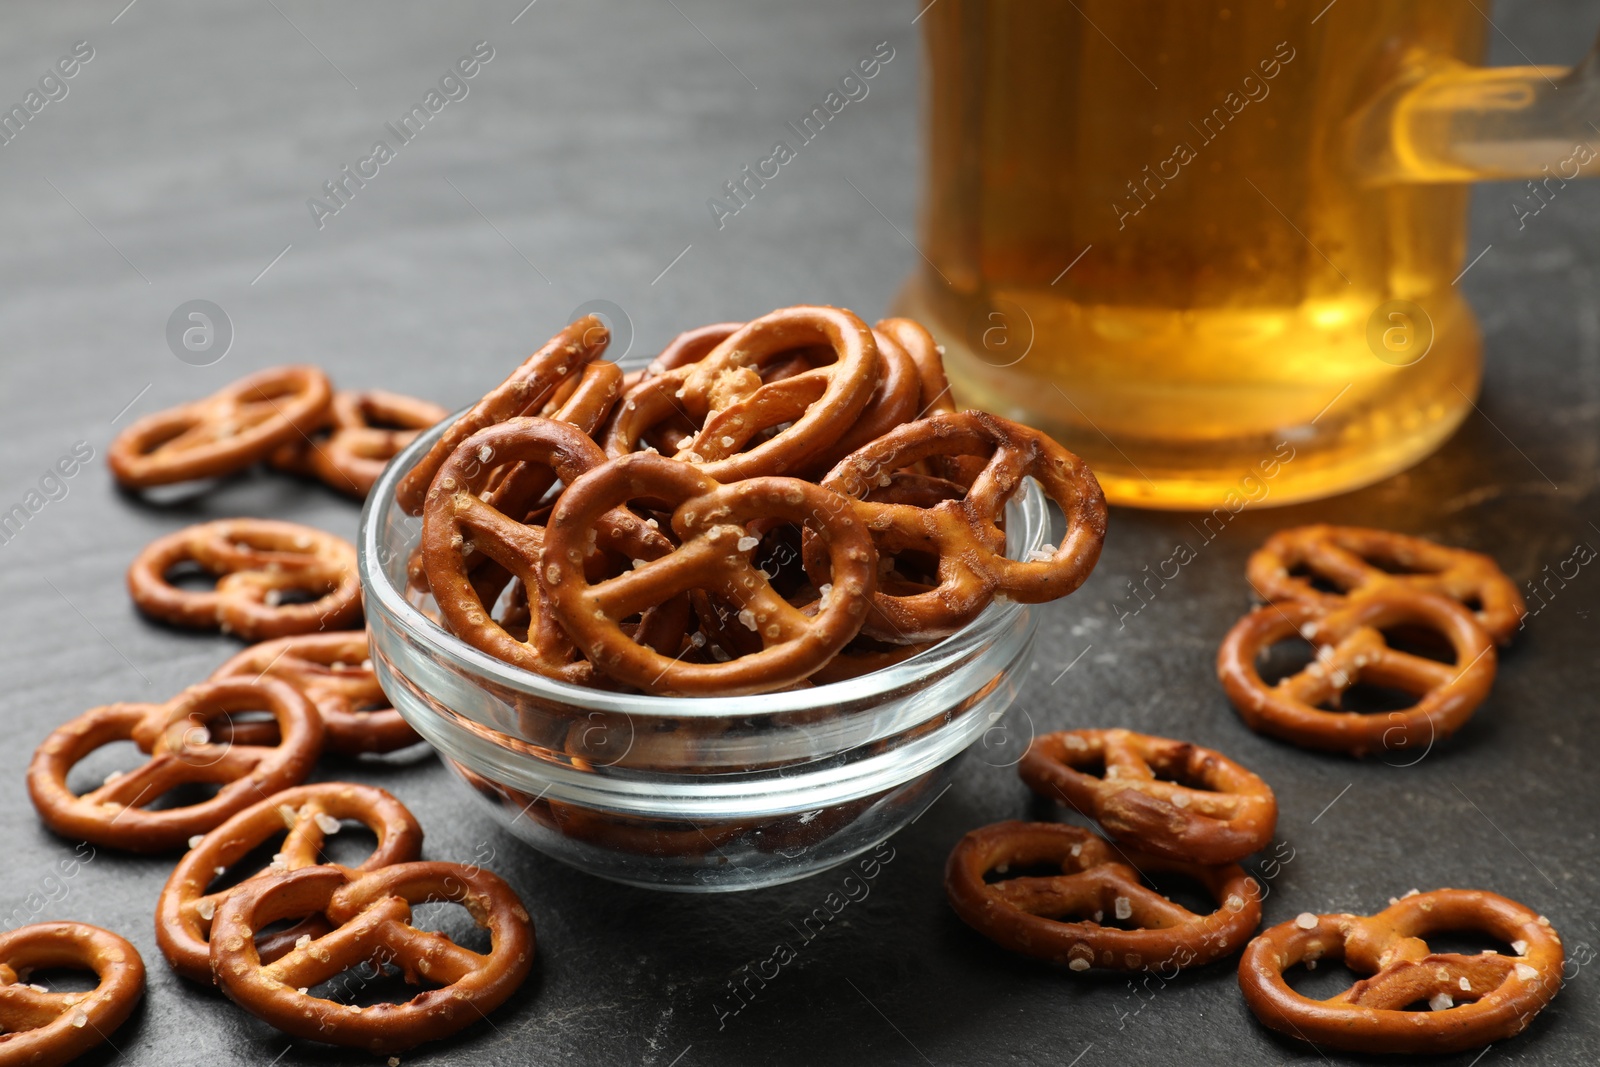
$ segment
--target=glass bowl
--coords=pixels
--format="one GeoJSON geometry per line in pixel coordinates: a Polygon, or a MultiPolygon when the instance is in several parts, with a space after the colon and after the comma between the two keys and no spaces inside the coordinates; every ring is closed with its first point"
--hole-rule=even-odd
{"type": "MultiPolygon", "coordinates": [[[[375,671],[393,705],[512,833],[543,853],[600,877],[641,887],[690,892],[750,889],[794,880],[842,863],[876,846],[913,820],[943,792],[960,757],[1011,705],[1035,638],[1037,620],[1028,606],[998,600],[959,633],[893,666],[852,679],[787,692],[738,697],[682,698],[616,693],[568,685],[510,665],[459,640],[430,617],[427,598],[407,593],[407,562],[420,539],[421,521],[394,503],[395,483],[443,433],[443,424],[420,436],[390,464],[368,497],[359,532],[359,566],[375,671]]],[[[1046,541],[1051,519],[1043,495],[1030,478],[1007,509],[1007,554],[1024,559],[1046,541]]]]}

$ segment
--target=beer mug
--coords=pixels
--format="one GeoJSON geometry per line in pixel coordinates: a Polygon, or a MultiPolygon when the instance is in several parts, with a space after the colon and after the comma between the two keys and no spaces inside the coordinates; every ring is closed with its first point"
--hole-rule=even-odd
{"type": "Polygon", "coordinates": [[[925,8],[927,157],[919,246],[923,260],[901,293],[897,310],[926,322],[942,342],[958,400],[1042,427],[1093,465],[1111,501],[1135,506],[1208,509],[1311,499],[1368,484],[1409,466],[1441,444],[1471,408],[1481,377],[1481,336],[1457,283],[1481,251],[1466,244],[1467,181],[1525,178],[1506,195],[1512,216],[1528,228],[1571,180],[1600,171],[1600,69],[1588,61],[1576,68],[1480,68],[1491,27],[1484,0],[941,0],[925,8]]]}

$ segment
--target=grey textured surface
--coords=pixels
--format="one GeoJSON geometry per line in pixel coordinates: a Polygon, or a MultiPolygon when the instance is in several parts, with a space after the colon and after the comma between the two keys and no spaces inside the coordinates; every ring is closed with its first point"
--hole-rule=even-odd
{"type": "MultiPolygon", "coordinates": [[[[815,300],[880,315],[917,255],[889,224],[912,233],[918,168],[916,4],[542,1],[421,5],[106,0],[6,6],[0,18],[0,101],[17,100],[74,41],[89,40],[96,56],[0,156],[0,511],[19,501],[77,440],[91,442],[97,457],[0,552],[0,709],[9,742],[0,756],[0,914],[95,921],[133,939],[151,967],[147,1002],[94,1063],[370,1063],[370,1058],[291,1043],[166,969],[154,945],[150,914],[170,862],[101,853],[64,884],[43,878],[72,847],[40,828],[22,786],[29,751],[57,723],[103,701],[162,699],[205,675],[237,646],[143,623],[127,604],[121,573],[153,536],[208,516],[278,515],[354,536],[357,508],[312,485],[257,474],[157,505],[115,492],[102,460],[116,425],[278,361],[315,360],[347,387],[386,386],[454,406],[473,398],[587,300],[607,299],[627,310],[638,356],[683,327],[815,300]],[[880,40],[897,52],[871,89],[719,233],[703,204],[880,40]],[[304,205],[480,39],[496,50],[463,99],[452,103],[319,232],[304,205]],[[188,367],[167,351],[164,326],[174,307],[200,297],[220,303],[237,330],[231,352],[213,367],[188,367]]],[[[1503,186],[1477,191],[1471,247],[1494,246],[1463,280],[1483,318],[1489,360],[1482,408],[1441,452],[1412,471],[1352,496],[1285,510],[1248,511],[1203,547],[1184,516],[1115,512],[1102,565],[1079,594],[1047,609],[1040,653],[1004,742],[973,753],[951,791],[897,839],[867,901],[852,905],[721,1030],[716,1007],[739,968],[766,958],[843,874],[746,895],[686,899],[609,886],[527,853],[490,825],[431,757],[395,765],[325,762],[320,774],[384,784],[423,821],[429,858],[487,861],[520,889],[537,921],[542,950],[534,978],[509,1005],[456,1040],[402,1056],[403,1063],[1313,1064],[1323,1055],[1269,1036],[1248,1016],[1226,963],[1137,989],[1121,978],[1085,980],[1008,958],[966,930],[943,903],[942,859],[962,831],[1031,810],[1011,768],[1029,730],[1119,723],[1217,746],[1271,780],[1283,806],[1268,922],[1306,911],[1369,910],[1412,887],[1485,886],[1537,907],[1563,932],[1576,974],[1552,1007],[1516,1042],[1442,1062],[1569,1064],[1600,1062],[1596,854],[1595,611],[1600,578],[1585,568],[1526,626],[1489,700],[1458,738],[1408,768],[1314,756],[1258,738],[1240,725],[1212,679],[1214,647],[1247,601],[1241,570],[1248,550],[1275,527],[1319,518],[1394,527],[1493,552],[1520,583],[1600,540],[1596,485],[1600,447],[1600,184],[1574,184],[1519,233],[1503,186]],[[1187,538],[1200,552],[1142,613],[1117,623],[1127,583],[1187,538]]],[[[1600,4],[1547,0],[1498,6],[1494,60],[1570,63],[1600,20],[1600,4]]]]}

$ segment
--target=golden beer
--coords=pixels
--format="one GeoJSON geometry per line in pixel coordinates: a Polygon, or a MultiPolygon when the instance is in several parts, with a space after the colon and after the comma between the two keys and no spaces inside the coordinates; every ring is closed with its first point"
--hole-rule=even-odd
{"type": "Polygon", "coordinates": [[[1577,177],[1594,157],[1575,97],[1596,98],[1582,85],[1557,104],[1560,69],[1479,70],[1490,24],[1467,0],[942,0],[922,14],[928,56],[926,184],[918,244],[925,260],[904,289],[899,309],[928,323],[943,342],[958,401],[1037,424],[1090,461],[1112,501],[1150,507],[1213,507],[1238,495],[1243,478],[1267,485],[1251,497],[1281,504],[1363,485],[1408,466],[1440,444],[1467,412],[1480,384],[1481,337],[1456,281],[1478,250],[1466,245],[1467,179],[1486,176],[1577,177]]]}

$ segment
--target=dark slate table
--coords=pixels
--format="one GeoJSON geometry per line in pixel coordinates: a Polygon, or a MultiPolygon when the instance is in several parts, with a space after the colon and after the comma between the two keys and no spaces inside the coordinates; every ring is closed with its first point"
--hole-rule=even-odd
{"type": "MultiPolygon", "coordinates": [[[[134,615],[121,585],[126,563],[152,537],[192,521],[234,515],[285,516],[353,537],[358,508],[313,485],[257,473],[208,492],[137,500],[114,491],[102,460],[107,442],[126,421],[279,361],[315,360],[347,387],[385,386],[455,406],[473,398],[582,306],[607,300],[637,358],[689,324],[750,316],[796,301],[831,302],[879,316],[910,267],[918,166],[916,4],[579,3],[575,0],[421,5],[105,0],[9,6],[0,14],[0,101],[13,102],[80,40],[94,55],[0,156],[0,510],[8,509],[81,440],[96,456],[0,550],[0,712],[8,730],[0,777],[6,923],[72,916],[130,936],[151,966],[147,1001],[95,1063],[177,1064],[370,1062],[366,1056],[297,1045],[167,971],[152,940],[152,906],[171,862],[100,853],[65,879],[46,877],[73,848],[40,828],[22,786],[29,752],[55,724],[103,701],[162,699],[202,677],[238,646],[152,626],[134,615]],[[719,231],[704,203],[882,40],[895,56],[856,102],[719,231]],[[307,205],[480,40],[494,50],[475,78],[319,228],[307,205]],[[169,315],[196,298],[219,304],[232,324],[231,351],[204,368],[176,359],[165,335],[169,315]]],[[[964,830],[1031,811],[1011,764],[1030,730],[1119,723],[1218,747],[1266,775],[1281,798],[1279,841],[1254,866],[1270,886],[1268,922],[1310,911],[1368,910],[1413,887],[1488,886],[1546,913],[1566,938],[1572,981],[1523,1038],[1443,1062],[1571,1065],[1600,1061],[1596,852],[1595,613],[1600,579],[1586,567],[1539,610],[1504,661],[1494,694],[1460,736],[1409,767],[1313,756],[1257,737],[1240,725],[1212,678],[1214,648],[1248,600],[1240,572],[1248,550],[1279,525],[1327,519],[1397,528],[1492,552],[1520,583],[1554,570],[1581,545],[1599,546],[1600,374],[1600,184],[1574,184],[1519,232],[1506,185],[1475,192],[1471,249],[1494,246],[1463,280],[1483,318],[1489,363],[1481,408],[1431,460],[1368,490],[1314,505],[1244,512],[1138,615],[1117,623],[1126,581],[1194,535],[1185,516],[1116,510],[1100,569],[1078,595],[1045,609],[1039,655],[1002,739],[972,753],[951,790],[896,839],[871,891],[806,944],[790,928],[838,885],[842,871],[748,895],[672,896],[607,885],[528,852],[494,826],[431,756],[379,764],[326,761],[320,774],[383,784],[419,814],[431,858],[487,861],[517,885],[537,919],[541,949],[535,975],[509,1005],[456,1040],[402,1056],[403,1063],[742,1064],[750,1063],[1307,1064],[1340,1059],[1269,1036],[1247,1014],[1228,964],[1145,984],[1056,973],[1003,955],[956,921],[940,890],[943,857],[964,830]],[[724,1025],[727,984],[787,939],[799,956],[724,1025]]],[[[1547,0],[1499,5],[1494,61],[1573,62],[1600,19],[1600,4],[1547,0]]]]}

